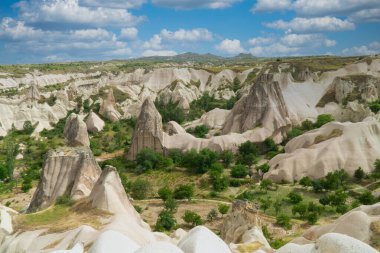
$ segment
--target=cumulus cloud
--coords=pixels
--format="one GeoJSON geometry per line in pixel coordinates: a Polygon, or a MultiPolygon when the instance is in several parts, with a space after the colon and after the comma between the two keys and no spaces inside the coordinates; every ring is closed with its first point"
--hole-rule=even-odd
{"type": "Polygon", "coordinates": [[[292,2],[291,0],[258,0],[251,10],[254,12],[268,12],[277,11],[286,10],[291,8],[292,2]]]}
{"type": "Polygon", "coordinates": [[[222,9],[231,7],[233,4],[238,3],[243,1],[241,0],[152,0],[153,4],[158,6],[174,8],[179,9],[194,9],[198,8],[217,9],[222,9]]]}
{"type": "Polygon", "coordinates": [[[342,52],[343,55],[368,55],[379,54],[380,52],[380,42],[376,42],[378,41],[374,42],[373,42],[368,45],[357,46],[350,48],[343,49],[342,52]]]}
{"type": "Polygon", "coordinates": [[[213,36],[211,32],[204,28],[197,28],[190,30],[180,29],[176,31],[170,31],[166,29],[163,29],[160,34],[162,38],[169,40],[188,41],[208,41],[212,40],[213,36]]]}
{"type": "Polygon", "coordinates": [[[354,22],[380,22],[380,8],[376,8],[378,9],[371,9],[358,11],[349,16],[349,20],[350,20],[354,22]]]}
{"type": "Polygon", "coordinates": [[[132,40],[136,39],[138,35],[138,29],[134,27],[131,27],[127,28],[122,28],[120,32],[120,38],[122,38],[132,40]]]}
{"type": "Polygon", "coordinates": [[[270,28],[284,30],[288,32],[302,33],[315,32],[334,32],[347,30],[351,30],[355,29],[355,24],[347,20],[343,20],[333,17],[325,16],[327,17],[307,18],[294,18],[293,20],[289,21],[278,20],[270,23],[266,23],[265,25],[270,28]]]}
{"type": "Polygon", "coordinates": [[[147,49],[160,49],[164,46],[161,44],[162,40],[161,36],[156,34],[157,35],[155,35],[148,41],[144,42],[143,47],[147,49]]]}
{"type": "Polygon", "coordinates": [[[264,37],[255,37],[257,38],[253,38],[248,41],[249,45],[254,46],[256,46],[266,44],[273,42],[273,39],[272,38],[264,37]]]}
{"type": "Polygon", "coordinates": [[[170,50],[145,50],[142,54],[143,57],[158,56],[174,56],[178,54],[174,51],[170,50]]]}
{"type": "Polygon", "coordinates": [[[302,46],[315,47],[319,47],[322,45],[329,47],[335,46],[336,42],[335,40],[331,40],[327,39],[321,34],[288,34],[281,38],[281,42],[285,44],[285,45],[294,46],[302,46]]]}
{"type": "Polygon", "coordinates": [[[235,39],[231,40],[229,39],[224,39],[221,43],[216,46],[216,49],[225,53],[230,54],[237,54],[245,52],[244,48],[241,45],[240,40],[235,39]]]}
{"type": "Polygon", "coordinates": [[[146,3],[146,0],[105,0],[107,1],[101,0],[79,0],[79,3],[84,6],[95,7],[114,8],[120,8],[118,9],[127,8],[125,9],[133,8],[137,8],[141,7],[142,4],[146,3]]]}
{"type": "Polygon", "coordinates": [[[260,46],[254,47],[250,49],[250,53],[255,56],[289,56],[296,55],[300,48],[296,47],[292,47],[284,45],[280,43],[275,43],[267,46],[260,46]]]}
{"type": "Polygon", "coordinates": [[[32,0],[27,2],[23,1],[16,5],[20,11],[20,17],[24,22],[32,24],[37,24],[54,28],[58,28],[71,26],[102,27],[114,27],[133,26],[144,20],[144,17],[138,17],[131,14],[125,9],[120,9],[100,7],[89,8],[91,7],[80,6],[78,0],[32,0]]]}

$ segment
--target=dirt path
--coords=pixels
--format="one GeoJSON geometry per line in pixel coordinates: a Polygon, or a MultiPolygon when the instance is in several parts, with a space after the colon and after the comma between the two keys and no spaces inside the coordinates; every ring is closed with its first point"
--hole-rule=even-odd
{"type": "Polygon", "coordinates": [[[112,153],[106,153],[99,155],[101,156],[96,157],[96,161],[99,162],[100,162],[111,159],[116,157],[121,156],[124,154],[124,150],[119,150],[117,151],[116,151],[112,153]]]}

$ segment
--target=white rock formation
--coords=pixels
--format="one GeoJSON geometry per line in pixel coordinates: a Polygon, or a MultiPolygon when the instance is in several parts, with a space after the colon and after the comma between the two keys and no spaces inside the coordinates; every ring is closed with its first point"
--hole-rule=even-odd
{"type": "Polygon", "coordinates": [[[205,125],[212,129],[221,129],[225,123],[226,119],[230,112],[230,110],[216,108],[212,110],[204,114],[203,114],[201,118],[185,124],[185,128],[187,129],[189,128],[193,128],[199,125],[205,125]]]}
{"type": "Polygon", "coordinates": [[[89,253],[106,253],[110,252],[115,253],[133,253],[137,251],[141,246],[139,245],[128,237],[121,233],[116,231],[110,230],[104,232],[97,238],[95,242],[91,247],[89,251],[89,253]]]}
{"type": "Polygon", "coordinates": [[[87,117],[85,122],[87,127],[87,130],[93,133],[97,133],[103,130],[105,124],[103,120],[95,113],[92,110],[87,117]]]}
{"type": "Polygon", "coordinates": [[[113,94],[113,90],[111,87],[106,95],[107,96],[103,99],[99,112],[100,116],[101,115],[105,118],[110,120],[110,121],[114,122],[118,121],[121,117],[121,114],[117,111],[115,107],[116,105],[115,99],[113,94]]]}
{"type": "Polygon", "coordinates": [[[84,123],[82,119],[80,119],[79,115],[73,113],[67,118],[66,123],[64,130],[64,135],[66,144],[71,147],[85,146],[89,147],[90,143],[88,135],[86,123],[84,123]]]}
{"type": "Polygon", "coordinates": [[[154,242],[142,247],[139,249],[134,252],[136,253],[184,253],[183,251],[174,245],[168,242],[154,242]]]}
{"type": "Polygon", "coordinates": [[[334,170],[343,169],[352,175],[359,166],[367,173],[372,172],[374,161],[379,158],[380,148],[380,123],[373,119],[369,119],[363,122],[354,123],[346,122],[345,123],[333,122],[327,124],[318,129],[310,131],[291,140],[285,147],[285,153],[275,156],[269,163],[271,167],[269,172],[265,174],[265,178],[271,179],[277,182],[284,180],[291,182],[295,180],[299,180],[306,175],[314,179],[323,177],[334,170]]]}
{"type": "Polygon", "coordinates": [[[78,243],[70,250],[57,250],[50,252],[53,253],[84,253],[84,247],[82,243],[78,243]]]}
{"type": "Polygon", "coordinates": [[[1,241],[1,233],[3,232],[7,234],[9,234],[13,233],[12,218],[12,216],[18,214],[18,212],[12,209],[2,205],[0,205],[0,243],[1,241]]]}
{"type": "Polygon", "coordinates": [[[182,238],[178,244],[178,247],[182,249],[184,253],[231,253],[231,251],[225,242],[224,242],[217,236],[211,231],[207,228],[203,226],[197,226],[188,232],[188,234],[182,238]]]}
{"type": "Polygon", "coordinates": [[[76,148],[62,148],[54,150],[50,150],[47,155],[41,174],[41,178],[28,209],[29,212],[31,212],[48,207],[55,202],[56,198],[67,193],[72,199],[79,199],[90,195],[91,191],[101,172],[101,170],[94,158],[90,149],[86,147],[78,147],[76,148]]]}

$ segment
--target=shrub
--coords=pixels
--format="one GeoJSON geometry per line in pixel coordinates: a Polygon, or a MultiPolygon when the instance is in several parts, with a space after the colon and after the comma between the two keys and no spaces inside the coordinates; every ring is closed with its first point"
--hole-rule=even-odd
{"type": "Polygon", "coordinates": [[[56,198],[55,204],[58,205],[70,206],[74,204],[74,202],[71,198],[70,196],[65,194],[65,195],[60,196],[56,198]]]}
{"type": "Polygon", "coordinates": [[[283,204],[281,199],[276,199],[273,205],[273,208],[274,206],[276,217],[280,211],[282,207],[282,203],[283,204]]]}
{"type": "Polygon", "coordinates": [[[185,115],[182,109],[178,107],[178,103],[175,103],[171,101],[170,102],[165,104],[163,100],[159,99],[156,99],[155,104],[156,107],[160,114],[161,114],[163,122],[166,123],[170,121],[175,121],[179,123],[180,125],[185,119],[185,115]]]}
{"type": "Polygon", "coordinates": [[[268,163],[265,163],[257,167],[257,170],[260,171],[261,171],[262,175],[263,175],[269,171],[270,167],[268,163]]]}
{"type": "Polygon", "coordinates": [[[342,205],[338,205],[336,208],[336,212],[342,214],[346,213],[349,209],[348,205],[344,204],[340,204],[342,205]]]}
{"type": "Polygon", "coordinates": [[[32,187],[32,181],[31,177],[27,177],[29,176],[25,177],[24,176],[22,183],[21,190],[25,193],[29,191],[32,187]]]}
{"type": "Polygon", "coordinates": [[[272,185],[274,183],[269,179],[265,179],[261,181],[260,185],[260,189],[267,191],[272,185]]]}
{"type": "Polygon", "coordinates": [[[280,214],[276,217],[276,223],[281,226],[285,228],[286,229],[291,229],[292,226],[290,222],[291,221],[290,217],[285,214],[282,213],[280,214]]]}
{"type": "Polygon", "coordinates": [[[235,178],[243,178],[247,176],[249,172],[248,168],[247,167],[247,166],[240,164],[233,166],[231,170],[231,176],[235,178]]]}
{"type": "Polygon", "coordinates": [[[173,149],[169,151],[169,158],[171,158],[174,164],[181,164],[183,160],[183,156],[182,152],[178,149],[173,149]]]}
{"type": "Polygon", "coordinates": [[[238,149],[239,151],[238,162],[250,166],[255,162],[256,158],[258,155],[258,149],[256,145],[253,142],[247,141],[240,145],[238,149]]]}
{"type": "Polygon", "coordinates": [[[134,208],[140,215],[143,211],[142,207],[141,207],[138,205],[134,205],[134,208]]]}
{"type": "Polygon", "coordinates": [[[318,220],[318,213],[314,212],[309,212],[307,215],[307,219],[310,225],[311,223],[312,225],[316,223],[318,220]]]}
{"type": "Polygon", "coordinates": [[[354,176],[358,181],[360,181],[365,177],[365,173],[361,167],[359,167],[356,171],[355,169],[354,176]]]}
{"type": "Polygon", "coordinates": [[[264,214],[268,208],[269,209],[272,204],[272,201],[270,197],[266,198],[263,198],[259,199],[260,203],[260,207],[262,210],[263,208],[264,214]]]}
{"type": "Polygon", "coordinates": [[[374,204],[376,202],[376,198],[375,197],[371,192],[367,190],[368,191],[366,191],[359,196],[358,199],[359,200],[361,204],[368,205],[374,204]]]}
{"type": "Polygon", "coordinates": [[[227,204],[219,204],[218,206],[218,210],[221,214],[223,216],[228,213],[228,212],[230,208],[231,207],[227,204]]]}
{"type": "Polygon", "coordinates": [[[151,186],[149,182],[146,180],[142,179],[138,179],[132,183],[131,186],[131,196],[135,199],[142,200],[140,199],[145,199],[147,195],[150,191],[151,190],[151,186]]]}
{"type": "Polygon", "coordinates": [[[208,149],[203,149],[198,154],[196,150],[191,150],[185,154],[184,153],[183,162],[183,166],[187,168],[190,172],[195,173],[201,174],[205,173],[210,169],[211,165],[215,163],[216,162],[218,157],[217,153],[208,149]]]}
{"type": "Polygon", "coordinates": [[[25,121],[23,125],[23,129],[24,133],[29,135],[33,133],[34,129],[33,125],[32,125],[31,121],[27,120],[29,121],[25,121]]]}
{"type": "Polygon", "coordinates": [[[214,170],[210,172],[210,177],[214,191],[219,192],[224,190],[228,188],[229,182],[229,181],[228,177],[217,171],[214,170]]]}
{"type": "Polygon", "coordinates": [[[165,200],[164,205],[165,209],[173,213],[177,211],[178,204],[177,203],[173,198],[170,198],[165,200]]]}
{"type": "Polygon", "coordinates": [[[306,176],[302,178],[299,183],[303,186],[306,187],[312,186],[312,180],[307,176],[306,176]]]}
{"type": "Polygon", "coordinates": [[[201,138],[205,138],[207,133],[209,132],[209,128],[206,125],[202,124],[204,125],[199,125],[195,127],[196,128],[190,130],[189,133],[193,133],[196,137],[201,138]]]}
{"type": "Polygon", "coordinates": [[[166,187],[163,187],[158,190],[158,194],[160,198],[164,201],[173,197],[173,192],[169,187],[165,186],[166,187]]]}
{"type": "Polygon", "coordinates": [[[291,192],[287,195],[287,196],[289,200],[289,202],[293,204],[297,204],[300,203],[303,199],[302,195],[300,193],[293,191],[291,192]]]}
{"type": "Polygon", "coordinates": [[[173,212],[171,212],[167,210],[162,210],[164,211],[161,211],[156,222],[155,229],[157,231],[165,231],[165,230],[169,231],[173,229],[176,225],[177,223],[172,213],[173,212]]]}
{"type": "Polygon", "coordinates": [[[233,159],[233,153],[229,150],[225,150],[223,151],[219,154],[219,158],[220,158],[224,166],[227,167],[232,163],[233,159]]]}
{"type": "Polygon", "coordinates": [[[182,217],[183,220],[191,226],[193,227],[204,224],[201,218],[201,216],[194,212],[187,209],[182,217]]]}
{"type": "Polygon", "coordinates": [[[332,116],[333,115],[327,114],[322,114],[318,116],[316,122],[315,121],[314,126],[315,128],[319,128],[325,124],[331,122],[335,120],[332,116]]]}
{"type": "Polygon", "coordinates": [[[211,222],[216,219],[218,218],[218,213],[216,209],[214,208],[212,209],[211,209],[207,216],[207,220],[211,222]]]}
{"type": "Polygon", "coordinates": [[[169,158],[167,158],[160,154],[148,148],[144,148],[137,154],[136,159],[137,167],[138,171],[143,172],[147,170],[156,169],[165,169],[172,166],[172,160],[169,158]]]}
{"type": "Polygon", "coordinates": [[[299,203],[295,205],[294,205],[292,209],[292,213],[293,215],[297,215],[298,214],[301,218],[305,218],[305,217],[307,214],[308,208],[306,204],[304,203],[299,203]]]}
{"type": "Polygon", "coordinates": [[[184,184],[186,185],[180,185],[175,188],[173,195],[175,199],[187,199],[190,201],[192,198],[194,194],[194,189],[193,185],[189,184],[184,184]]]}

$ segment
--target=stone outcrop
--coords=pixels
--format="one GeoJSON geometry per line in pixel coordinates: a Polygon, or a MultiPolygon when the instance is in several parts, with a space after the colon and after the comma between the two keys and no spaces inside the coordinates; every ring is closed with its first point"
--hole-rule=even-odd
{"type": "Polygon", "coordinates": [[[105,97],[102,102],[99,112],[99,114],[103,116],[104,118],[108,119],[113,122],[114,122],[118,121],[121,117],[121,114],[117,111],[115,107],[116,105],[115,99],[113,94],[113,90],[114,89],[110,88],[107,93],[105,97]]]}
{"type": "Polygon", "coordinates": [[[92,110],[87,117],[86,121],[85,121],[87,128],[88,131],[93,133],[97,133],[103,130],[105,124],[103,120],[95,113],[92,110]]]}
{"type": "Polygon", "coordinates": [[[160,114],[155,107],[153,101],[149,98],[147,98],[142,105],[140,114],[137,120],[136,126],[134,132],[130,149],[127,155],[128,159],[135,159],[139,151],[145,148],[149,148],[157,152],[162,154],[164,153],[163,142],[163,138],[162,119],[160,114]]]}
{"type": "Polygon", "coordinates": [[[223,222],[220,229],[221,234],[221,238],[227,243],[239,243],[242,238],[243,234],[253,228],[257,227],[261,227],[260,220],[259,221],[258,211],[257,207],[251,202],[239,200],[233,202],[230,213],[226,217],[223,222]]]}
{"type": "Polygon", "coordinates": [[[40,93],[38,89],[37,84],[32,84],[28,90],[28,91],[26,95],[26,99],[32,101],[38,101],[40,98],[40,93]]]}
{"type": "Polygon", "coordinates": [[[77,114],[72,113],[68,118],[67,117],[66,124],[64,130],[64,135],[66,144],[71,147],[85,146],[89,147],[90,145],[86,124],[79,117],[77,114]]]}
{"type": "Polygon", "coordinates": [[[343,169],[353,176],[355,170],[360,167],[367,173],[373,171],[373,165],[375,160],[379,158],[380,150],[380,123],[372,118],[368,118],[363,122],[352,123],[348,122],[343,123],[333,122],[327,124],[318,129],[313,130],[306,133],[293,139],[286,144],[284,154],[279,154],[269,161],[271,168],[263,177],[278,182],[284,180],[290,182],[300,179],[305,176],[315,179],[323,177],[334,170],[343,169]]]}
{"type": "Polygon", "coordinates": [[[28,212],[33,212],[47,207],[53,204],[58,196],[67,195],[73,199],[79,199],[90,195],[91,191],[101,172],[100,168],[95,160],[91,151],[88,147],[78,147],[76,148],[62,148],[54,150],[50,150],[47,155],[41,174],[41,178],[28,209],[28,212]]]}
{"type": "Polygon", "coordinates": [[[222,132],[226,134],[233,132],[238,133],[242,133],[257,127],[262,127],[273,131],[274,135],[285,133],[291,126],[287,107],[283,97],[281,88],[278,82],[274,80],[273,74],[262,74],[253,85],[248,95],[241,98],[235,105],[227,117],[222,132]]]}
{"type": "Polygon", "coordinates": [[[221,129],[225,123],[226,119],[230,112],[229,110],[219,109],[220,108],[216,108],[202,115],[201,118],[188,123],[185,126],[186,129],[195,127],[199,125],[205,125],[212,129],[221,129]]]}

